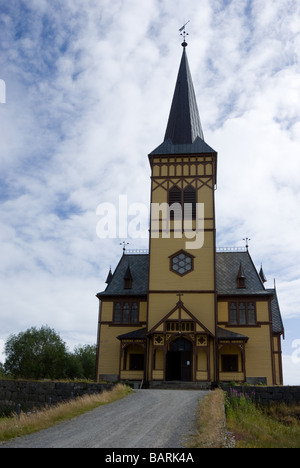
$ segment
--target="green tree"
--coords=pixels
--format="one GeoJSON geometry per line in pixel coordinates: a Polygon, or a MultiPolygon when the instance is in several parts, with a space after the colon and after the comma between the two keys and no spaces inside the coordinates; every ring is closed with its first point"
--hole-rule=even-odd
{"type": "Polygon", "coordinates": [[[95,377],[96,354],[96,345],[86,345],[80,346],[75,347],[74,354],[75,358],[82,369],[82,373],[81,377],[83,377],[86,379],[93,380],[95,377]]]}
{"type": "Polygon", "coordinates": [[[81,363],[78,359],[73,353],[69,352],[66,359],[65,372],[65,377],[72,380],[75,379],[82,379],[84,378],[84,374],[83,369],[81,363]]]}
{"type": "Polygon", "coordinates": [[[41,379],[46,378],[55,379],[64,377],[67,357],[67,352],[66,345],[55,331],[47,326],[43,326],[39,329],[33,327],[16,335],[11,335],[8,339],[5,345],[5,352],[6,356],[5,367],[5,371],[10,374],[15,378],[20,378],[41,379]]]}
{"type": "Polygon", "coordinates": [[[5,375],[5,370],[3,365],[0,361],[0,378],[4,377],[5,375]]]}

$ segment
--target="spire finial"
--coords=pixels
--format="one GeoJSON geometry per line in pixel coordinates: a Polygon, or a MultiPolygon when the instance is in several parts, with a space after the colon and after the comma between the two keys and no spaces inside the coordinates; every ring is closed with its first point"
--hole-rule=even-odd
{"type": "Polygon", "coordinates": [[[247,237],[243,239],[246,243],[246,248],[248,252],[249,245],[249,241],[251,241],[251,239],[247,237]]]}
{"type": "Polygon", "coordinates": [[[184,40],[182,44],[181,43],[182,47],[186,48],[188,44],[187,44],[186,40],[186,36],[190,34],[188,32],[187,34],[185,27],[186,29],[186,25],[190,22],[190,20],[184,24],[179,30],[181,37],[182,35],[184,40]]]}
{"type": "Polygon", "coordinates": [[[123,245],[123,256],[126,252],[126,245],[129,245],[128,241],[127,244],[124,240],[121,244],[120,242],[120,245],[123,245]]]}

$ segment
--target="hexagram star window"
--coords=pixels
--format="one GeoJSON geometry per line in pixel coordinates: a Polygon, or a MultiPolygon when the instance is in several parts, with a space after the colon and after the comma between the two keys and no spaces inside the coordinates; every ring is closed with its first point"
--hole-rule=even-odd
{"type": "Polygon", "coordinates": [[[193,256],[183,251],[180,251],[170,257],[171,261],[170,266],[172,271],[180,275],[184,275],[188,273],[193,270],[193,256]]]}

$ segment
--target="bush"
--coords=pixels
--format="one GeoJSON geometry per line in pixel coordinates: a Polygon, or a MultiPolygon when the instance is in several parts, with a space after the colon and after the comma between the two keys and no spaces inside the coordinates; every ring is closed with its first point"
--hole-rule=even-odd
{"type": "Polygon", "coordinates": [[[93,380],[95,375],[96,349],[96,345],[77,346],[73,354],[68,351],[65,343],[55,331],[47,326],[43,326],[39,329],[33,327],[16,335],[11,335],[8,339],[5,345],[5,350],[6,358],[5,365],[0,367],[0,376],[9,375],[13,378],[34,379],[34,380],[47,379],[86,379],[93,380]]]}
{"type": "Polygon", "coordinates": [[[240,392],[235,388],[230,388],[229,396],[228,393],[225,400],[225,407],[226,413],[230,410],[235,410],[240,409],[246,412],[253,412],[254,408],[257,409],[257,408],[254,402],[254,397],[255,393],[253,391],[251,394],[242,392],[240,392]]]}
{"type": "Polygon", "coordinates": [[[15,378],[43,379],[48,378],[53,379],[60,378],[65,364],[67,353],[66,345],[55,331],[47,326],[42,326],[39,330],[33,327],[24,332],[21,332],[17,335],[11,335],[8,339],[5,345],[5,353],[7,357],[5,363],[5,370],[15,378]]]}

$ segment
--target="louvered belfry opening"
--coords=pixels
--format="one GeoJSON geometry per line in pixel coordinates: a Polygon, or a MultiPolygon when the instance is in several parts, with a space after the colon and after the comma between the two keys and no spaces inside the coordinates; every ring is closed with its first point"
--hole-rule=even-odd
{"type": "Polygon", "coordinates": [[[195,219],[196,217],[196,192],[195,188],[191,186],[187,186],[183,192],[184,202],[185,217],[187,217],[190,219],[195,219]]]}
{"type": "Polygon", "coordinates": [[[184,215],[186,219],[196,219],[196,203],[197,199],[196,192],[195,188],[191,186],[187,186],[182,192],[179,187],[175,186],[170,189],[169,195],[170,218],[171,220],[179,219],[184,215]],[[176,210],[176,205],[172,207],[175,203],[181,206],[181,210],[176,210]]]}

